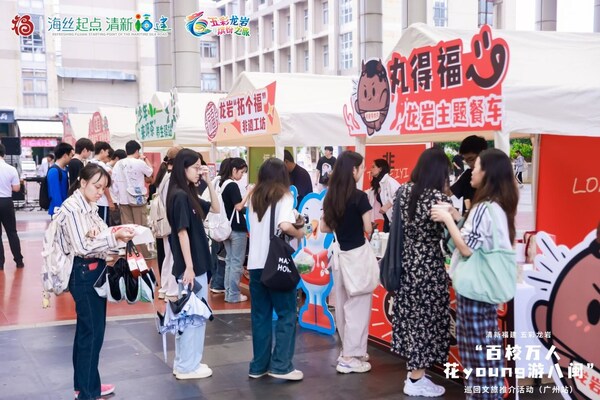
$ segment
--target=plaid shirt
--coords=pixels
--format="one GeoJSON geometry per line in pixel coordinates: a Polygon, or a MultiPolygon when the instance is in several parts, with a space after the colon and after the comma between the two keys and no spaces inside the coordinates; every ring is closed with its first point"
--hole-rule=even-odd
{"type": "Polygon", "coordinates": [[[498,373],[503,366],[504,351],[501,351],[500,360],[487,360],[486,353],[486,346],[500,346],[502,350],[502,337],[488,337],[487,332],[494,332],[498,331],[497,305],[480,302],[456,294],[458,304],[457,311],[456,331],[460,357],[464,368],[472,368],[472,373],[464,386],[479,387],[481,393],[474,393],[470,396],[475,399],[501,399],[500,389],[504,384],[502,377],[476,377],[476,368],[485,368],[488,376],[488,368],[497,368],[498,373]],[[477,350],[477,346],[481,346],[481,350],[477,350]],[[492,386],[497,388],[492,390],[492,386]]]}

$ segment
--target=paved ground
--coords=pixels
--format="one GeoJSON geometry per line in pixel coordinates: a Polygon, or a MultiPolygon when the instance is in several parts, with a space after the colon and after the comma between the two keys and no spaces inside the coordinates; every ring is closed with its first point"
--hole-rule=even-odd
{"type": "MultiPolygon", "coordinates": [[[[154,319],[145,317],[154,312],[151,305],[109,305],[109,321],[101,361],[101,372],[105,382],[118,384],[115,399],[172,399],[176,400],[195,399],[395,399],[403,398],[402,387],[406,374],[405,363],[400,359],[374,346],[369,347],[373,369],[370,373],[346,376],[336,373],[334,366],[339,352],[338,336],[328,336],[300,329],[297,339],[295,366],[306,374],[304,382],[288,383],[266,377],[258,380],[251,380],[247,377],[248,365],[252,355],[249,304],[235,305],[224,304],[221,297],[211,295],[209,300],[218,314],[215,320],[208,326],[204,361],[214,369],[214,376],[205,380],[181,382],[175,380],[171,373],[174,345],[172,335],[168,336],[168,364],[163,361],[161,336],[156,333],[154,319]]],[[[74,307],[69,294],[53,300],[53,309],[41,310],[39,273],[41,243],[49,218],[45,212],[26,210],[18,212],[18,228],[25,258],[26,269],[15,270],[5,234],[2,239],[7,256],[4,272],[0,272],[0,399],[7,400],[27,399],[38,400],[72,399],[72,376],[71,355],[74,332],[74,307]]],[[[517,229],[529,230],[533,222],[530,185],[525,185],[519,206],[517,229]]],[[[447,387],[446,399],[463,399],[462,386],[434,375],[434,381],[447,387]]],[[[541,398],[540,394],[521,396],[526,399],[541,398]]],[[[559,399],[559,395],[544,395],[544,399],[559,399]]]]}

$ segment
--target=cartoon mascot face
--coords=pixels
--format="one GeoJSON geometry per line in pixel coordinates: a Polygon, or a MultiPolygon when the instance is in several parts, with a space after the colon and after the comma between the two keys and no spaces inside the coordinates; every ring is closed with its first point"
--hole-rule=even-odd
{"type": "Polygon", "coordinates": [[[379,131],[388,114],[390,99],[390,88],[388,79],[385,68],[380,60],[371,60],[366,63],[362,62],[361,74],[358,82],[355,105],[356,111],[360,116],[367,128],[367,132],[369,136],[373,135],[375,131],[379,131]]]}
{"type": "Polygon", "coordinates": [[[565,387],[572,387],[571,399],[600,399],[600,226],[598,227],[598,236],[590,241],[591,235],[572,251],[565,250],[564,246],[556,247],[550,238],[543,233],[537,243],[545,250],[542,257],[538,256],[535,261],[539,271],[556,271],[564,266],[552,284],[552,280],[547,272],[544,277],[534,273],[528,276],[530,282],[539,286],[542,291],[547,291],[548,287],[542,288],[538,282],[546,282],[552,286],[549,298],[535,302],[532,311],[533,325],[536,331],[550,332],[552,337],[542,339],[543,345],[549,349],[555,345],[555,360],[560,366],[564,376],[561,381],[565,387]],[[568,371],[570,364],[575,362],[583,365],[583,377],[568,378],[568,371]],[[591,363],[593,367],[587,367],[591,363]]]}

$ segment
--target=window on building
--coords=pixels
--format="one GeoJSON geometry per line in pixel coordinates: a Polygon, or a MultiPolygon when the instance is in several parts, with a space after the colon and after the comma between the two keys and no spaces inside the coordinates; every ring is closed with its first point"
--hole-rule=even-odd
{"type": "Polygon", "coordinates": [[[271,26],[272,40],[275,41],[275,25],[273,19],[271,22],[271,26]]]}
{"type": "Polygon", "coordinates": [[[322,4],[322,7],[323,25],[328,25],[329,16],[328,7],[328,1],[324,1],[322,4]]]}
{"type": "Polygon", "coordinates": [[[31,20],[34,24],[35,28],[33,33],[29,36],[20,36],[21,46],[21,52],[30,53],[45,53],[43,17],[42,15],[31,15],[31,20]]]}
{"type": "Polygon", "coordinates": [[[479,27],[486,24],[488,25],[493,26],[494,8],[494,0],[479,0],[478,23],[479,27]]]}
{"type": "Polygon", "coordinates": [[[328,46],[326,43],[323,47],[323,66],[324,68],[328,68],[329,64],[329,57],[328,46]]]}
{"type": "Polygon", "coordinates": [[[201,54],[203,58],[216,58],[217,56],[217,46],[216,42],[201,42],[201,54]]]}
{"type": "Polygon", "coordinates": [[[308,9],[304,9],[304,30],[305,32],[309,30],[308,12],[308,9]]]}
{"type": "Polygon", "coordinates": [[[291,64],[292,66],[291,59],[291,54],[288,54],[287,56],[287,60],[288,72],[291,72],[291,64]]]}
{"type": "Polygon", "coordinates": [[[341,0],[340,7],[340,23],[341,25],[352,22],[352,0],[341,0]]]}
{"type": "Polygon", "coordinates": [[[260,0],[259,3],[261,5],[265,4],[266,2],[266,0],[260,0]]]}
{"type": "Polygon", "coordinates": [[[48,108],[47,74],[45,69],[24,69],[21,70],[23,86],[23,101],[25,108],[48,108]]]}
{"type": "Polygon", "coordinates": [[[436,0],[434,4],[434,26],[439,27],[447,27],[448,20],[447,5],[447,0],[436,0]]]}
{"type": "Polygon", "coordinates": [[[352,39],[352,32],[341,34],[340,39],[340,69],[345,70],[352,68],[353,64],[352,39]]]}
{"type": "Polygon", "coordinates": [[[309,52],[308,50],[304,50],[304,72],[308,72],[309,70],[309,52]]]}
{"type": "Polygon", "coordinates": [[[212,92],[218,91],[218,75],[215,73],[202,73],[201,76],[201,89],[204,91],[214,91],[212,92]]]}
{"type": "Polygon", "coordinates": [[[287,36],[290,37],[291,35],[291,20],[290,15],[287,15],[286,20],[287,18],[287,36]]]}

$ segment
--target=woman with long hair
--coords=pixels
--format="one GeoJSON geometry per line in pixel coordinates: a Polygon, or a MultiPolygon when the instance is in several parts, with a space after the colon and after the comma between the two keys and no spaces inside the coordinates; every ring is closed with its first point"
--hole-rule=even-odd
{"type": "Polygon", "coordinates": [[[102,384],[98,368],[100,352],[103,344],[106,322],[107,298],[100,297],[94,288],[94,284],[104,271],[108,251],[118,247],[117,241],[127,242],[135,236],[132,229],[124,228],[107,235],[99,235],[108,228],[98,214],[96,202],[102,197],[106,188],[110,187],[111,178],[108,172],[98,164],[88,163],[80,172],[74,183],[70,188],[68,197],[54,216],[58,224],[58,233],[62,252],[66,254],[74,254],[73,268],[70,277],[68,288],[75,302],[77,319],[73,348],[74,386],[76,397],[82,400],[97,399],[115,392],[115,386],[111,384],[102,384]]]}
{"type": "Polygon", "coordinates": [[[399,200],[399,212],[393,216],[392,225],[401,221],[403,225],[403,255],[402,260],[403,272],[401,278],[400,288],[394,292],[392,350],[407,361],[408,376],[404,382],[403,393],[409,396],[421,396],[434,397],[443,395],[445,391],[444,387],[434,384],[425,374],[425,370],[437,364],[443,364],[447,361],[450,339],[450,317],[449,280],[445,270],[444,257],[439,243],[444,234],[444,226],[430,218],[430,208],[439,202],[449,203],[451,199],[444,193],[448,190],[449,180],[449,161],[445,153],[437,146],[424,151],[419,158],[415,167],[411,174],[410,182],[402,185],[398,192],[399,200]]]}
{"type": "MultiPolygon", "coordinates": [[[[370,234],[372,230],[371,219],[371,206],[365,193],[356,188],[356,184],[363,174],[364,170],[364,160],[361,154],[351,151],[345,151],[338,157],[328,183],[328,190],[323,203],[323,216],[321,220],[321,232],[334,232],[340,249],[344,251],[350,251],[365,245],[365,233],[370,234]]],[[[334,267],[335,301],[336,322],[342,345],[342,351],[336,366],[336,370],[341,373],[361,373],[368,372],[372,366],[367,362],[367,346],[368,332],[371,310],[371,294],[356,295],[351,297],[347,295],[339,268],[334,267]]]]}
{"type": "MultiPolygon", "coordinates": [[[[208,212],[219,212],[219,203],[213,188],[208,179],[208,168],[201,165],[198,153],[189,149],[182,149],[174,159],[166,203],[168,220],[172,230],[169,236],[169,242],[173,256],[173,264],[172,273],[176,278],[181,280],[180,293],[184,287],[194,286],[196,281],[200,286],[200,290],[195,295],[206,300],[208,294],[207,277],[207,272],[211,259],[208,241],[203,222],[208,212]],[[200,178],[207,182],[211,197],[211,203],[199,198],[196,185],[200,178]]],[[[205,333],[205,324],[191,329],[187,329],[176,335],[175,345],[175,357],[173,371],[177,379],[192,379],[205,378],[212,375],[212,370],[205,364],[201,363],[203,354],[205,333]]]]}
{"type": "Polygon", "coordinates": [[[250,218],[250,240],[248,266],[250,278],[252,338],[253,344],[253,358],[250,364],[249,373],[250,378],[259,378],[267,374],[273,377],[288,380],[301,380],[304,373],[295,369],[292,362],[295,347],[296,319],[296,290],[278,291],[269,288],[262,284],[261,277],[268,255],[271,222],[271,210],[275,207],[275,232],[281,231],[296,238],[303,237],[304,232],[292,226],[296,220],[293,206],[294,200],[289,188],[289,175],[284,163],[276,158],[270,158],[263,163],[258,172],[258,181],[251,194],[249,218],[250,218]],[[273,309],[278,317],[273,339],[273,309]],[[271,345],[274,338],[275,346],[271,345]]]}
{"type": "Polygon", "coordinates": [[[245,215],[245,206],[249,193],[243,198],[239,187],[236,181],[240,181],[248,169],[247,163],[241,158],[230,158],[221,176],[219,186],[228,219],[231,221],[232,232],[230,237],[224,241],[226,253],[226,261],[224,281],[225,291],[225,302],[235,303],[249,300],[248,297],[241,293],[239,285],[243,270],[243,264],[246,256],[247,236],[247,229],[245,215]]]}
{"type": "Polygon", "coordinates": [[[390,167],[388,163],[385,159],[375,159],[371,168],[371,188],[368,192],[369,200],[374,212],[377,208],[380,215],[377,219],[375,214],[372,220],[379,219],[382,214],[384,221],[383,228],[383,232],[389,232],[390,226],[390,222],[392,218],[393,206],[397,191],[400,185],[397,181],[390,176],[390,167]]]}
{"type": "MultiPolygon", "coordinates": [[[[172,274],[173,258],[168,238],[156,238],[156,245],[161,287],[158,292],[158,298],[170,297],[172,298],[178,296],[178,287],[174,277],[172,274]]],[[[154,184],[158,187],[156,192],[161,199],[166,208],[169,183],[174,160],[176,156],[183,147],[179,146],[174,146],[169,149],[161,164],[154,184]]]]}
{"type": "MultiPolygon", "coordinates": [[[[463,227],[459,230],[455,222],[460,216],[456,213],[450,213],[441,209],[432,210],[432,219],[445,223],[456,246],[452,262],[453,268],[460,257],[470,257],[479,247],[488,250],[493,249],[494,221],[499,247],[503,249],[511,249],[516,234],[515,219],[519,197],[519,193],[509,157],[499,149],[489,149],[480,153],[475,163],[470,183],[476,190],[473,204],[463,227]]],[[[485,351],[477,350],[477,348],[487,349],[491,346],[501,349],[503,339],[486,333],[498,331],[497,314],[498,305],[486,303],[470,299],[457,294],[457,313],[456,332],[460,355],[464,368],[483,368],[487,370],[500,370],[503,366],[503,356],[488,359],[485,351]]],[[[473,374],[469,379],[469,385],[490,388],[487,393],[472,393],[472,397],[478,399],[498,399],[503,398],[500,389],[503,385],[503,377],[480,376],[473,374]]]]}
{"type": "MultiPolygon", "coordinates": [[[[217,294],[225,293],[225,285],[224,281],[225,275],[225,251],[223,243],[211,239],[211,254],[212,260],[211,264],[213,272],[209,283],[211,292],[217,294]]],[[[218,173],[212,181],[213,187],[216,188],[221,179],[221,177],[227,169],[231,158],[226,158],[221,161],[218,173]]]]}

